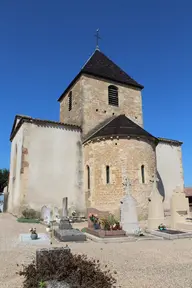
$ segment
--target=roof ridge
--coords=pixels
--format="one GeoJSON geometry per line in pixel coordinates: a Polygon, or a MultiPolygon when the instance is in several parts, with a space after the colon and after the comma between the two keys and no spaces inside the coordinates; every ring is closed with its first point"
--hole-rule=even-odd
{"type": "Polygon", "coordinates": [[[85,66],[89,61],[96,51],[96,48],[95,50],[87,60],[83,66],[82,67],[81,69],[82,71],[85,66]]]}
{"type": "Polygon", "coordinates": [[[158,140],[155,136],[154,136],[148,132],[136,123],[130,119],[124,114],[120,114],[119,116],[113,117],[107,122],[106,122],[96,130],[85,138],[83,142],[84,143],[90,140],[98,137],[98,138],[115,136],[125,136],[145,137],[148,139],[154,140],[157,146],[158,140]]]}
{"type": "Polygon", "coordinates": [[[86,135],[85,136],[84,141],[83,139],[83,143],[86,141],[88,141],[90,137],[94,136],[95,134],[107,125],[113,120],[118,117],[119,117],[119,115],[117,116],[110,116],[112,117],[107,120],[109,121],[105,120],[101,123],[99,125],[98,123],[98,128],[95,129],[97,130],[94,130],[95,128],[86,135]]]}
{"type": "Polygon", "coordinates": [[[96,49],[88,59],[74,79],[72,80],[68,86],[61,95],[58,100],[60,103],[61,99],[62,99],[81,76],[82,75],[88,75],[101,79],[105,79],[105,80],[125,85],[129,87],[136,88],[141,90],[145,87],[136,81],[119,66],[112,60],[102,52],[100,50],[96,49]]]}

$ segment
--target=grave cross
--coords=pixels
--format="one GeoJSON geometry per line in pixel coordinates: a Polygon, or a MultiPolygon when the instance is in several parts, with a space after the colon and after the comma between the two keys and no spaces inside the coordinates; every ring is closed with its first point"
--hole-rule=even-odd
{"type": "Polygon", "coordinates": [[[127,177],[123,180],[125,181],[122,183],[125,188],[126,194],[126,195],[130,195],[130,191],[131,185],[127,177]]]}
{"type": "Polygon", "coordinates": [[[159,180],[156,173],[154,173],[153,178],[153,179],[149,181],[153,183],[153,188],[156,188],[157,184],[158,181],[159,183],[159,180]]]}

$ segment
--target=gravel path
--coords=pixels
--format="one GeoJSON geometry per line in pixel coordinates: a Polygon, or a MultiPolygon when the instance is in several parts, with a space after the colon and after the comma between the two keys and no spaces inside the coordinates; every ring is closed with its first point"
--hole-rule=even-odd
{"type": "MultiPolygon", "coordinates": [[[[118,284],[123,288],[178,288],[192,288],[192,239],[182,239],[173,241],[156,241],[152,240],[117,244],[106,244],[90,242],[86,243],[70,243],[69,245],[73,253],[85,253],[89,256],[100,260],[103,265],[108,264],[109,268],[117,271],[118,284]]],[[[28,233],[28,229],[34,225],[32,224],[17,223],[15,218],[8,214],[0,214],[0,272],[0,288],[21,288],[23,279],[15,273],[18,269],[17,264],[26,263],[30,262],[34,255],[38,245],[24,245],[19,242],[19,233],[28,233]]],[[[45,233],[45,227],[39,224],[35,224],[36,227],[38,232],[45,233]]],[[[65,244],[54,242],[52,246],[60,246],[65,244]]]]}

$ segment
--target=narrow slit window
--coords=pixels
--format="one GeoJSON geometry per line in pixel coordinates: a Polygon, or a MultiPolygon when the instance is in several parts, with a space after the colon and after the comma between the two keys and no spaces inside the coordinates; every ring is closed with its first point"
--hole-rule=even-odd
{"type": "Polygon", "coordinates": [[[142,165],[141,168],[141,174],[142,182],[144,185],[145,181],[145,176],[144,165],[142,165]]]}
{"type": "Polygon", "coordinates": [[[90,168],[87,164],[87,189],[90,189],[90,168]]]}
{"type": "Polygon", "coordinates": [[[69,94],[68,99],[68,110],[71,111],[72,109],[72,90],[69,94]]]}
{"type": "Polygon", "coordinates": [[[106,183],[109,184],[110,182],[110,167],[108,166],[106,166],[106,183]]]}
{"type": "Polygon", "coordinates": [[[108,104],[114,106],[119,106],[118,95],[118,88],[116,86],[110,85],[108,88],[108,104]]]}

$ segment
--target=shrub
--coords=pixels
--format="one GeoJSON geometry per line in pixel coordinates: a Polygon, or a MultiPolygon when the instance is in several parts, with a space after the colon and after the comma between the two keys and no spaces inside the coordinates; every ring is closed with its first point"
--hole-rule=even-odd
{"type": "Polygon", "coordinates": [[[25,208],[22,212],[22,215],[27,219],[40,219],[41,215],[40,216],[40,212],[36,211],[33,209],[26,208],[26,210],[25,208]]]}
{"type": "MultiPolygon", "coordinates": [[[[35,261],[28,265],[22,265],[22,270],[18,273],[20,276],[24,276],[24,288],[37,288],[40,281],[44,282],[49,280],[64,281],[69,284],[71,288],[96,288],[106,288],[117,287],[113,286],[116,282],[115,278],[111,274],[106,265],[106,271],[101,271],[99,260],[92,260],[88,259],[86,255],[75,255],[70,252],[68,253],[64,253],[60,252],[59,254],[51,255],[47,254],[43,260],[42,265],[36,266],[35,261]]],[[[113,273],[116,274],[116,271],[113,273]]]]}

